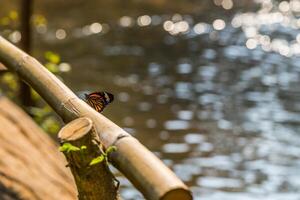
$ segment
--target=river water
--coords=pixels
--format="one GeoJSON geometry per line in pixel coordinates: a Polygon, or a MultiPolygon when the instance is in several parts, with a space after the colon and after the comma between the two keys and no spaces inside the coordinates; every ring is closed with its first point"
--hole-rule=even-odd
{"type": "MultiPolygon", "coordinates": [[[[300,200],[300,58],[300,18],[300,0],[284,1],[261,0],[251,1],[212,0],[198,1],[173,1],[169,0],[141,1],[100,1],[68,0],[64,1],[49,0],[35,2],[35,14],[45,16],[47,23],[35,26],[34,49],[33,54],[42,60],[42,51],[51,50],[60,54],[64,62],[69,63],[73,69],[62,76],[67,84],[74,92],[104,90],[115,94],[117,100],[104,111],[104,115],[125,129],[163,160],[191,189],[196,200],[257,200],[261,199],[278,200],[300,200]]],[[[120,176],[122,196],[126,199],[144,199],[125,178],[120,176]]]]}

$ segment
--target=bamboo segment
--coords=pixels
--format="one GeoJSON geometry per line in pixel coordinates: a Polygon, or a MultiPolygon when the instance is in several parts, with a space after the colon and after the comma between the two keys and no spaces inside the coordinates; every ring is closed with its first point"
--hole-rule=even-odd
{"type": "Polygon", "coordinates": [[[188,191],[188,189],[175,175],[172,171],[168,168],[153,154],[149,154],[149,151],[143,146],[133,137],[128,137],[118,141],[117,146],[119,151],[112,153],[111,157],[113,161],[114,166],[122,171],[126,177],[133,177],[132,182],[138,190],[142,192],[145,195],[146,199],[175,200],[185,200],[192,199],[191,195],[188,191]],[[126,166],[126,170],[122,170],[124,165],[126,166]],[[131,149],[137,149],[136,151],[132,151],[131,149]],[[127,155],[125,157],[121,155],[127,155]]]}
{"type": "Polygon", "coordinates": [[[192,199],[191,193],[181,180],[155,156],[134,138],[118,126],[101,114],[98,113],[84,102],[77,97],[74,93],[35,59],[20,50],[0,36],[0,62],[4,63],[8,69],[15,71],[42,96],[55,111],[67,122],[79,117],[88,117],[93,121],[95,130],[99,137],[102,144],[107,148],[113,144],[119,149],[111,157],[112,162],[143,194],[148,200],[164,200],[168,199],[181,200],[188,200],[192,199]]]}
{"type": "Polygon", "coordinates": [[[115,200],[119,199],[118,197],[117,188],[114,183],[114,178],[109,169],[107,164],[105,160],[101,162],[94,165],[90,165],[91,161],[101,155],[100,149],[95,141],[98,141],[97,135],[93,134],[92,127],[93,122],[87,118],[77,118],[63,127],[59,132],[58,137],[63,144],[73,145],[72,147],[76,149],[71,151],[70,146],[68,150],[66,149],[64,150],[64,154],[67,159],[69,163],[68,165],[70,168],[74,177],[77,186],[78,192],[78,196],[79,200],[115,200]]]}

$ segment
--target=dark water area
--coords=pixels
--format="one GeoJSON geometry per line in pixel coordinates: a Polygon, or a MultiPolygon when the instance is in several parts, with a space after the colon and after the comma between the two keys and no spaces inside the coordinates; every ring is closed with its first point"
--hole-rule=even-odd
{"type": "MultiPolygon", "coordinates": [[[[218,0],[210,1],[173,1],[169,0],[141,1],[93,1],[73,0],[60,1],[36,1],[35,8],[36,15],[44,15],[48,22],[34,27],[34,55],[42,60],[43,51],[50,50],[59,53],[64,61],[72,66],[72,70],[63,76],[65,83],[75,91],[91,90],[89,91],[104,90],[114,93],[117,100],[104,111],[104,115],[125,129],[161,158],[191,189],[196,200],[255,200],[259,199],[282,200],[300,200],[300,58],[300,0],[278,1],[267,0],[245,1],[218,0]]],[[[120,177],[124,199],[144,199],[125,178],[120,177]]],[[[7,10],[13,8],[17,1],[7,2],[2,9],[7,10]]]]}

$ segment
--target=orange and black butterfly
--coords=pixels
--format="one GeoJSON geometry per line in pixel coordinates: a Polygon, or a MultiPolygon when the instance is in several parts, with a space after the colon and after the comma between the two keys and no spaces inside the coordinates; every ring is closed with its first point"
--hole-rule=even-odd
{"type": "Polygon", "coordinates": [[[106,92],[92,92],[94,93],[86,94],[85,93],[85,98],[88,104],[95,109],[99,113],[103,111],[106,106],[114,100],[114,98],[113,94],[106,92]]]}

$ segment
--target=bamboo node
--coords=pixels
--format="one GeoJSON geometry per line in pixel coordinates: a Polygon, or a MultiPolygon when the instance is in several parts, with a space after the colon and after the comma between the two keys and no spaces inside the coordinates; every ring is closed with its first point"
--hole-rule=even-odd
{"type": "Polygon", "coordinates": [[[121,133],[121,135],[120,133],[114,141],[113,140],[112,146],[116,144],[119,140],[126,137],[130,137],[130,135],[129,134],[121,133]]]}

